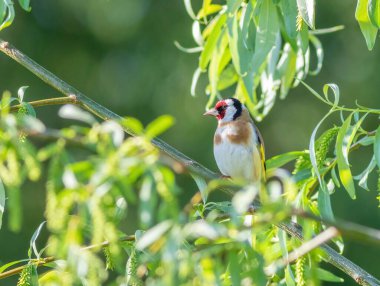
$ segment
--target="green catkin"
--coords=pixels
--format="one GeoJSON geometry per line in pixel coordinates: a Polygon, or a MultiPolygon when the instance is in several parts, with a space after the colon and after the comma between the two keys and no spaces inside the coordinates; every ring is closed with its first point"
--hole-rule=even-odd
{"type": "Polygon", "coordinates": [[[109,270],[114,270],[114,263],[113,263],[109,247],[104,247],[103,249],[103,253],[106,260],[106,269],[109,270]]]}
{"type": "Polygon", "coordinates": [[[28,264],[22,271],[19,277],[17,284],[17,286],[32,286],[32,276],[33,266],[32,264],[28,264]]]}
{"type": "MultiPolygon", "coordinates": [[[[322,167],[323,164],[326,158],[331,144],[335,138],[339,130],[339,127],[334,127],[326,131],[316,140],[315,145],[316,158],[318,167],[322,167]]],[[[293,174],[295,174],[302,170],[309,169],[313,168],[308,154],[301,156],[296,160],[295,167],[293,174]]]]}
{"type": "Polygon", "coordinates": [[[304,268],[306,260],[306,258],[305,257],[301,257],[297,259],[296,264],[296,278],[297,286],[306,286],[306,283],[304,273],[304,268]]]}
{"type": "Polygon", "coordinates": [[[338,127],[333,127],[322,134],[316,142],[316,156],[318,167],[320,167],[323,165],[324,161],[326,158],[331,144],[338,133],[339,129],[338,127]]]}
{"type": "Polygon", "coordinates": [[[134,247],[131,251],[131,253],[129,258],[127,262],[127,285],[136,286],[140,286],[142,285],[142,281],[138,278],[137,272],[139,255],[136,249],[134,247]]]}

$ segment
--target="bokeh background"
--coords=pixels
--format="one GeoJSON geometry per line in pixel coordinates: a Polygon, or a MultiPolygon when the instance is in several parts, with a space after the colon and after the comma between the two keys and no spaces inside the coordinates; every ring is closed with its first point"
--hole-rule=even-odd
{"type": "MultiPolygon", "coordinates": [[[[212,152],[212,139],[216,122],[210,118],[202,118],[207,99],[204,93],[204,81],[198,86],[196,98],[190,96],[190,87],[192,74],[197,65],[198,54],[186,54],[178,50],[173,44],[175,40],[188,47],[194,46],[191,35],[191,21],[181,0],[164,1],[148,0],[58,0],[53,1],[33,0],[31,13],[24,12],[16,5],[16,19],[11,27],[0,33],[0,37],[9,41],[40,64],[95,100],[123,116],[134,116],[145,124],[162,114],[169,114],[175,117],[177,124],[162,137],[170,144],[211,169],[216,170],[212,152]]],[[[336,82],[341,90],[341,102],[348,106],[354,106],[356,100],[363,105],[380,108],[380,80],[379,76],[380,50],[380,40],[372,52],[368,51],[354,16],[356,1],[336,1],[322,0],[317,2],[316,27],[323,28],[343,24],[345,29],[337,33],[319,36],[324,46],[325,57],[323,69],[317,77],[307,77],[306,82],[321,92],[323,83],[336,82]]],[[[307,149],[309,138],[315,125],[329,109],[300,86],[291,90],[286,100],[277,102],[270,114],[258,125],[265,139],[267,157],[293,150],[307,149]]],[[[0,265],[6,262],[27,257],[27,251],[30,237],[43,219],[45,189],[42,183],[24,185],[23,194],[24,223],[20,233],[10,233],[4,225],[0,232],[0,265]]],[[[380,229],[380,211],[377,200],[376,175],[369,182],[371,193],[358,188],[356,201],[352,201],[344,190],[338,190],[331,198],[336,217],[380,229]]],[[[6,56],[0,54],[0,91],[9,90],[15,95],[19,86],[28,85],[26,99],[33,100],[59,96],[58,92],[48,86],[6,56]]],[[[380,246],[360,244],[346,239],[346,247],[344,255],[380,279],[380,246]]],[[[57,114],[57,107],[45,107],[37,109],[37,114],[50,128],[68,126],[57,114]]],[[[356,175],[369,163],[371,150],[364,149],[350,157],[356,175]]],[[[184,200],[196,190],[191,180],[179,179],[184,191],[184,200]]],[[[374,130],[379,123],[378,118],[374,118],[365,125],[367,130],[374,130]]],[[[323,124],[325,128],[341,123],[338,116],[323,124]]],[[[347,278],[343,285],[357,285],[339,271],[333,270],[337,274],[347,278]]],[[[16,280],[8,279],[1,282],[12,286],[16,280]]],[[[194,7],[201,2],[194,0],[194,7]]]]}

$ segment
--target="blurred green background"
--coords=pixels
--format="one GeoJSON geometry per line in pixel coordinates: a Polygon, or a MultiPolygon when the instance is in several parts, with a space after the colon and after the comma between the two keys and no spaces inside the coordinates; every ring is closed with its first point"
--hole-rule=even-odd
{"type": "MultiPolygon", "coordinates": [[[[172,44],[175,40],[187,47],[194,46],[191,34],[192,21],[187,14],[181,0],[170,1],[144,0],[58,0],[52,1],[32,0],[32,13],[25,13],[16,5],[16,19],[12,26],[1,33],[0,37],[9,41],[36,61],[90,97],[122,116],[135,116],[145,124],[161,114],[170,114],[176,118],[176,125],[163,136],[166,141],[186,154],[210,168],[216,170],[212,152],[212,137],[217,123],[210,118],[201,117],[207,100],[204,94],[204,81],[198,86],[196,98],[189,95],[192,74],[197,65],[198,54],[184,54],[172,44]]],[[[380,89],[379,70],[380,54],[379,41],[372,52],[368,51],[358,25],[354,18],[355,1],[334,1],[322,0],[317,2],[316,27],[323,28],[343,24],[345,29],[337,33],[320,36],[324,47],[325,57],[323,69],[317,77],[307,77],[306,82],[320,92],[324,83],[333,82],[338,84],[341,90],[341,103],[354,107],[356,98],[360,104],[380,109],[380,89]]],[[[286,100],[277,102],[270,114],[258,125],[264,137],[267,157],[293,150],[302,150],[308,148],[309,138],[315,125],[329,109],[300,86],[291,90],[286,100]]],[[[21,233],[10,233],[4,225],[0,232],[0,264],[26,257],[30,237],[43,219],[45,185],[41,184],[26,184],[23,189],[24,224],[21,233]]],[[[337,217],[380,229],[380,211],[376,197],[376,175],[369,182],[371,193],[358,188],[358,198],[353,202],[344,190],[338,190],[332,197],[333,208],[337,217]]],[[[0,91],[9,90],[15,95],[19,86],[28,85],[27,99],[32,100],[61,96],[58,92],[48,86],[6,56],[0,54],[0,91]]],[[[366,245],[347,240],[344,255],[380,279],[380,246],[366,245]]],[[[37,115],[50,127],[68,126],[57,114],[57,107],[45,107],[37,109],[37,115]]],[[[370,150],[363,149],[350,157],[357,175],[370,161],[370,150]]],[[[188,198],[196,190],[191,180],[181,179],[181,184],[186,193],[183,197],[188,198]]],[[[368,131],[377,128],[380,121],[375,117],[365,126],[368,131]]],[[[323,125],[327,127],[340,120],[338,116],[323,125]]],[[[357,285],[347,278],[343,285],[357,285]]],[[[15,280],[4,280],[5,284],[13,285],[15,280]]],[[[193,0],[195,7],[200,4],[193,0]]],[[[339,271],[334,272],[344,277],[339,271]]]]}

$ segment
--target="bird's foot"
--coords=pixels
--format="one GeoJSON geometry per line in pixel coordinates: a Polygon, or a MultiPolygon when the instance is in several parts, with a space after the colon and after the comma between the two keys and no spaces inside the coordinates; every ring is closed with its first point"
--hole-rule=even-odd
{"type": "Polygon", "coordinates": [[[231,179],[231,176],[222,175],[221,178],[224,179],[231,179]]]}

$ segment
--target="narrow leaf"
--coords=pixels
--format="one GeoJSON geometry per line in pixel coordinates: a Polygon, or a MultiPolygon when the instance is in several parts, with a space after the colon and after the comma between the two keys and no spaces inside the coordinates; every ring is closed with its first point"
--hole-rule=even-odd
{"type": "Polygon", "coordinates": [[[315,0],[297,0],[297,3],[298,9],[302,17],[302,18],[308,26],[312,29],[316,28],[315,27],[315,0]]]}
{"type": "Polygon", "coordinates": [[[294,160],[298,158],[300,156],[304,155],[306,151],[293,151],[275,156],[271,158],[266,161],[266,166],[268,170],[274,169],[282,166],[289,162],[294,160]]]}
{"type": "Polygon", "coordinates": [[[368,12],[370,19],[371,23],[378,28],[380,28],[380,0],[369,0],[368,7],[368,12]]]}
{"type": "Polygon", "coordinates": [[[20,103],[24,102],[23,101],[24,96],[26,89],[30,86],[23,86],[19,88],[18,91],[18,98],[20,103]]]}
{"type": "Polygon", "coordinates": [[[190,173],[195,182],[196,183],[199,190],[200,191],[203,203],[206,203],[207,201],[208,194],[207,189],[207,184],[204,178],[194,173],[190,173]]]}
{"type": "Polygon", "coordinates": [[[141,250],[145,249],[146,248],[162,237],[169,229],[172,225],[172,223],[171,222],[167,220],[160,223],[151,228],[143,234],[141,238],[137,240],[136,245],[136,249],[141,250]]]}
{"type": "Polygon", "coordinates": [[[317,75],[320,71],[322,67],[323,62],[324,54],[323,50],[322,45],[318,38],[313,35],[309,35],[310,42],[314,45],[316,51],[317,59],[317,68],[316,66],[315,70],[309,71],[309,74],[312,75],[317,75]]]}
{"type": "Polygon", "coordinates": [[[368,191],[370,191],[367,185],[367,182],[369,174],[371,173],[376,166],[376,163],[375,156],[373,156],[369,164],[365,170],[360,174],[356,176],[354,176],[354,179],[359,180],[359,181],[358,185],[368,191]]]}
{"type": "Polygon", "coordinates": [[[203,50],[200,56],[199,63],[199,67],[202,71],[206,70],[207,66],[210,61],[211,57],[222,31],[222,28],[225,23],[227,19],[227,17],[225,13],[217,18],[214,19],[217,21],[210,34],[207,40],[203,50]]]}
{"type": "Polygon", "coordinates": [[[321,280],[331,282],[344,282],[344,279],[339,277],[332,273],[324,269],[318,268],[316,270],[316,276],[321,280]]]}
{"type": "Polygon", "coordinates": [[[19,3],[22,8],[23,9],[28,12],[32,11],[31,10],[30,4],[30,0],[19,0],[19,3]]]}
{"type": "Polygon", "coordinates": [[[380,168],[380,126],[379,126],[376,131],[374,145],[374,154],[376,161],[378,167],[380,168]]]}
{"type": "Polygon", "coordinates": [[[168,115],[162,115],[154,120],[154,121],[147,125],[145,133],[148,138],[153,138],[161,134],[171,127],[174,123],[174,119],[172,116],[168,115]]]}
{"type": "Polygon", "coordinates": [[[367,2],[370,0],[358,0],[355,15],[355,17],[359,24],[361,30],[366,42],[368,49],[371,50],[373,49],[376,39],[378,29],[371,23],[367,8],[369,3],[367,2]]]}
{"type": "Polygon", "coordinates": [[[31,252],[33,249],[34,254],[38,260],[40,258],[39,256],[39,252],[37,250],[36,241],[41,232],[42,228],[46,222],[47,221],[43,221],[36,230],[32,236],[31,240],[30,241],[30,247],[28,253],[29,258],[31,258],[31,252]]]}
{"type": "Polygon", "coordinates": [[[350,147],[348,143],[349,137],[351,132],[349,132],[351,125],[350,125],[353,114],[350,114],[348,118],[344,122],[341,128],[338,133],[337,137],[335,150],[336,150],[338,169],[340,178],[343,185],[349,194],[352,199],[356,199],[354,184],[350,168],[348,161],[348,152],[350,147]]]}

